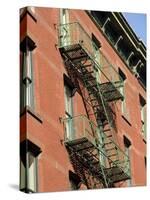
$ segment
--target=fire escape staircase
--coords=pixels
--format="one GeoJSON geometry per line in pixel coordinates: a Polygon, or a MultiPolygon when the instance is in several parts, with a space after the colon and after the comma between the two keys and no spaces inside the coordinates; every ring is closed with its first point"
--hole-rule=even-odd
{"type": "MultiPolygon", "coordinates": [[[[75,72],[75,76],[80,79],[83,83],[88,92],[88,97],[92,107],[95,118],[99,128],[99,134],[104,135],[103,139],[103,143],[101,145],[97,142],[92,143],[85,137],[73,140],[70,140],[65,142],[69,149],[71,149],[72,155],[75,153],[79,160],[85,165],[89,168],[93,175],[100,179],[104,183],[105,187],[109,187],[112,184],[121,181],[126,180],[130,178],[129,174],[127,175],[122,168],[119,163],[120,163],[118,152],[119,152],[119,148],[114,142],[113,131],[112,131],[115,125],[114,119],[114,115],[109,102],[115,101],[120,99],[123,100],[123,97],[119,91],[119,88],[122,87],[122,83],[119,79],[115,81],[109,78],[111,72],[105,69],[105,65],[111,69],[114,69],[107,61],[107,60],[104,56],[100,59],[105,61],[99,63],[95,60],[92,48],[93,44],[90,37],[84,30],[79,23],[72,23],[70,24],[63,24],[58,27],[59,41],[59,49],[62,56],[65,62],[69,65],[73,72],[75,72]],[[99,155],[102,154],[107,158],[107,167],[101,166],[99,155]],[[102,77],[102,82],[98,81],[96,75],[98,70],[100,70],[102,77]],[[97,153],[95,155],[95,149],[97,153]]],[[[121,161],[122,163],[125,161],[121,161]]]]}
{"type": "Polygon", "coordinates": [[[65,137],[64,141],[70,156],[70,160],[71,160],[74,168],[80,178],[84,183],[84,177],[83,175],[84,171],[88,171],[91,175],[101,182],[102,182],[104,187],[112,187],[114,183],[121,182],[119,181],[124,181],[130,178],[129,159],[127,155],[108,137],[103,133],[102,141],[99,139],[100,131],[98,127],[91,121],[85,116],[77,116],[71,119],[69,118],[63,119],[64,127],[65,137]],[[67,137],[66,127],[70,121],[75,126],[74,133],[75,137],[71,139],[67,137]]]}

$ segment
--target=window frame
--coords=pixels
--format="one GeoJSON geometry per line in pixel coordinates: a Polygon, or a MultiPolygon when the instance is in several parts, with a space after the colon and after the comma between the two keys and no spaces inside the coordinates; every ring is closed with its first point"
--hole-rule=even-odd
{"type": "Polygon", "coordinates": [[[61,46],[66,46],[70,44],[70,32],[68,24],[69,24],[69,10],[67,9],[61,8],[60,11],[60,24],[63,26],[60,26],[60,32],[61,38],[60,42],[61,46]],[[63,25],[66,24],[66,26],[63,25]]]}
{"type": "Polygon", "coordinates": [[[66,120],[66,136],[68,140],[71,140],[75,138],[74,131],[73,121],[72,119],[74,114],[73,113],[73,103],[72,92],[72,88],[70,88],[68,84],[65,83],[64,85],[64,89],[65,105],[65,118],[69,119],[68,120],[67,122],[66,120]],[[68,107],[68,97],[69,99],[69,105],[68,107]],[[67,111],[68,108],[69,107],[69,111],[68,109],[67,111]]]}
{"type": "Polygon", "coordinates": [[[127,112],[126,103],[126,96],[125,87],[127,78],[123,71],[119,68],[119,75],[120,81],[124,82],[123,83],[123,85],[124,86],[120,87],[119,91],[120,89],[120,92],[124,98],[123,99],[121,102],[121,113],[126,116],[127,112]]]}
{"type": "Polygon", "coordinates": [[[33,111],[35,108],[34,89],[34,85],[33,64],[33,57],[34,53],[33,51],[36,47],[36,46],[33,40],[28,36],[26,36],[23,40],[20,45],[21,54],[20,55],[20,66],[21,64],[20,71],[20,112],[22,113],[26,107],[28,107],[32,109],[33,111]]]}
{"type": "MultiPolygon", "coordinates": [[[[129,139],[124,135],[123,138],[124,142],[123,140],[124,146],[124,152],[129,158],[129,163],[128,165],[130,172],[131,175],[131,145],[132,145],[129,139]]],[[[127,186],[130,187],[132,186],[132,179],[130,176],[130,179],[126,180],[127,186]]]]}
{"type": "Polygon", "coordinates": [[[39,154],[42,152],[40,148],[36,145],[35,144],[28,140],[24,140],[20,145],[20,190],[25,192],[28,193],[34,193],[38,191],[38,164],[39,154]],[[31,180],[31,174],[32,170],[31,165],[29,166],[30,157],[28,156],[32,156],[33,158],[33,172],[32,176],[33,182],[33,187],[32,189],[31,180]],[[22,167],[21,165],[25,166],[24,167],[24,170],[22,167]],[[23,170],[25,171],[23,173],[22,169],[23,170]],[[23,185],[24,187],[21,186],[23,185]],[[23,178],[24,176],[24,180],[23,178]]]}

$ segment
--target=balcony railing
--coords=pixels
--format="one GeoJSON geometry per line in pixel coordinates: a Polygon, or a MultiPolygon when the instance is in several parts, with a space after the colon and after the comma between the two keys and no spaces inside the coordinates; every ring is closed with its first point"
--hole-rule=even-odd
{"type": "Polygon", "coordinates": [[[113,66],[101,51],[99,49],[99,55],[96,59],[95,49],[97,49],[96,45],[95,44],[92,40],[91,38],[84,29],[78,22],[73,22],[75,23],[62,24],[58,26],[58,46],[59,48],[69,52],[70,51],[69,57],[72,56],[79,47],[83,49],[86,53],[88,57],[90,57],[94,63],[94,67],[100,71],[100,77],[101,83],[110,82],[111,82],[118,87],[118,82],[120,83],[123,81],[122,80],[115,68],[113,66]]]}
{"type": "MultiPolygon", "coordinates": [[[[115,170],[123,173],[120,177],[117,178],[117,175],[114,174],[114,179],[120,180],[124,178],[125,179],[129,179],[130,175],[130,171],[129,158],[120,148],[115,142],[107,137],[104,133],[100,131],[99,127],[85,116],[84,115],[80,115],[73,118],[67,118],[63,119],[64,129],[64,141],[66,144],[71,146],[72,144],[75,145],[77,141],[78,146],[79,145],[80,143],[80,148],[84,144],[79,142],[84,140],[82,139],[86,139],[89,143],[93,145],[99,154],[101,159],[103,160],[102,164],[107,175],[111,174],[111,177],[113,172],[110,170],[115,170]]],[[[88,151],[87,147],[86,145],[86,150],[88,151]]]]}

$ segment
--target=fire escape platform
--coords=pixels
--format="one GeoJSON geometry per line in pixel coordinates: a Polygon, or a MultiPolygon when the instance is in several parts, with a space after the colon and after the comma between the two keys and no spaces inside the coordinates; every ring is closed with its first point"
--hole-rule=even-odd
{"type": "Polygon", "coordinates": [[[69,140],[67,141],[65,141],[65,145],[70,146],[76,148],[77,151],[79,147],[80,148],[81,145],[83,149],[85,146],[85,148],[90,145],[91,146],[92,145],[93,146],[91,142],[89,141],[87,141],[89,140],[85,137],[82,138],[69,140]]]}
{"type": "Polygon", "coordinates": [[[121,182],[119,181],[124,181],[130,179],[130,176],[123,171],[122,169],[117,166],[115,166],[113,167],[104,169],[105,172],[108,178],[114,183],[121,182]]]}
{"type": "MultiPolygon", "coordinates": [[[[78,156],[79,161],[83,164],[84,167],[89,168],[92,174],[98,179],[103,180],[102,170],[100,166],[99,156],[98,152],[98,147],[97,147],[90,141],[85,137],[82,138],[68,141],[65,142],[65,144],[67,148],[72,149],[72,153],[73,151],[75,155],[76,153],[78,156]]],[[[130,176],[120,167],[116,164],[116,166],[114,162],[114,166],[113,166],[109,168],[102,166],[107,178],[113,183],[118,183],[116,182],[124,181],[130,179],[130,176]]]]}
{"type": "MultiPolygon", "coordinates": [[[[100,57],[98,62],[95,56],[95,50],[93,49],[97,48],[96,44],[94,43],[92,39],[78,22],[74,22],[72,23],[64,24],[60,24],[58,27],[58,32],[59,38],[58,43],[58,47],[62,56],[69,60],[71,63],[72,61],[72,66],[76,67],[77,62],[81,64],[77,66],[81,67],[82,64],[82,67],[88,70],[85,70],[85,72],[89,73],[89,68],[93,68],[96,71],[100,70],[101,71],[102,79],[100,85],[100,89],[107,101],[111,101],[121,99],[123,98],[118,89],[118,87],[119,86],[115,85],[115,82],[121,83],[121,78],[116,70],[111,64],[102,52],[99,49],[99,53],[100,57]],[[88,69],[88,66],[87,68],[86,61],[90,61],[91,65],[90,64],[88,69]]],[[[85,74],[80,74],[83,75],[85,74]]]]}
{"type": "MultiPolygon", "coordinates": [[[[97,83],[96,79],[92,74],[92,72],[90,75],[90,71],[87,70],[89,69],[84,68],[84,73],[81,73],[79,68],[78,71],[79,73],[80,71],[80,78],[82,79],[84,78],[87,83],[92,83],[91,88],[92,86],[94,91],[91,92],[99,93],[98,92],[98,86],[102,93],[105,100],[109,102],[121,99],[122,100],[124,99],[122,95],[117,88],[116,86],[115,88],[115,81],[114,84],[110,81],[109,81],[102,83],[97,83]],[[94,88],[93,86],[94,84],[94,88]]],[[[92,59],[86,51],[82,45],[83,44],[78,43],[78,44],[69,45],[64,47],[61,47],[60,50],[61,54],[64,56],[74,64],[81,62],[85,60],[92,59]]],[[[117,83],[119,86],[119,81],[117,83]]],[[[120,81],[120,85],[121,87],[121,83],[120,81]]],[[[92,65],[88,65],[91,66],[92,68],[92,65]]]]}
{"type": "Polygon", "coordinates": [[[100,90],[101,90],[104,97],[106,101],[109,101],[107,102],[112,101],[119,100],[119,99],[123,100],[124,98],[122,95],[114,85],[110,82],[106,82],[106,83],[99,84],[100,90]]]}
{"type": "Polygon", "coordinates": [[[76,43],[78,44],[67,45],[58,49],[60,49],[60,53],[63,55],[64,53],[66,58],[67,57],[70,61],[75,62],[81,61],[86,59],[90,57],[89,56],[84,49],[80,43],[76,43]]]}
{"type": "Polygon", "coordinates": [[[85,137],[82,138],[70,141],[65,142],[65,144],[68,150],[73,153],[70,154],[71,157],[74,156],[77,158],[76,161],[77,162],[81,163],[81,168],[82,166],[82,165],[95,177],[100,181],[104,181],[102,171],[100,167],[99,156],[98,151],[94,144],[85,137]]]}

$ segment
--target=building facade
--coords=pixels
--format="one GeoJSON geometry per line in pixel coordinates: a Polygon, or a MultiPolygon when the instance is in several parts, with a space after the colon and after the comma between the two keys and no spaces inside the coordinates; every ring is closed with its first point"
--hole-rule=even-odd
{"type": "Polygon", "coordinates": [[[27,7],[20,10],[20,190],[28,193],[33,192],[43,192],[77,190],[99,188],[125,187],[132,186],[142,186],[146,185],[146,48],[142,42],[137,37],[121,13],[67,9],[51,8],[27,7]]]}

